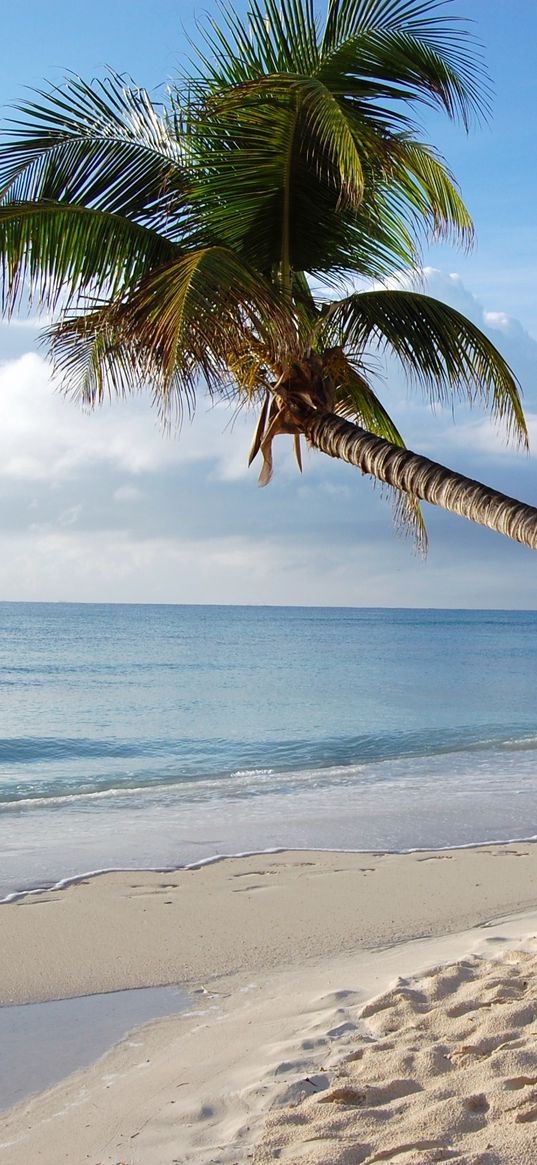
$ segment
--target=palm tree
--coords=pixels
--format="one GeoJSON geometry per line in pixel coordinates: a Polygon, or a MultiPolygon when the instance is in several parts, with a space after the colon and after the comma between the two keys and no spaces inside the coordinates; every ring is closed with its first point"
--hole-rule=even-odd
{"type": "Polygon", "coordinates": [[[410,452],[370,383],[374,352],[390,351],[434,402],[459,397],[482,404],[520,445],[528,444],[517,379],[488,338],[459,312],[422,293],[382,286],[388,275],[419,265],[420,243],[427,232],[470,244],[472,221],[442,157],[423,140],[409,110],[420,103],[439,107],[466,127],[487,108],[487,82],[464,23],[446,20],[438,0],[330,0],[323,28],[316,20],[312,0],[252,0],[246,21],[229,9],[206,28],[193,73],[170,88],[162,104],[115,73],[89,84],[76,77],[21,106],[0,147],[0,248],[4,312],[9,314],[30,299],[55,319],[45,334],[55,366],[69,392],[94,405],[108,394],[149,389],[162,414],[192,410],[198,385],[259,408],[250,460],[261,455],[261,483],[271,479],[273,438],[291,433],[300,466],[300,438],[328,455],[342,458],[395,489],[402,515],[423,539],[420,497],[537,548],[537,511],[410,452]],[[349,292],[349,279],[358,277],[369,289],[349,292]]]}

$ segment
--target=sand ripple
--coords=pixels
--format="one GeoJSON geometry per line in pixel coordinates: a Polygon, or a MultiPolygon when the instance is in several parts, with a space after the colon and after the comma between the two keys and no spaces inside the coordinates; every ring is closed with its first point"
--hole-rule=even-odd
{"type": "Polygon", "coordinates": [[[267,1120],[264,1135],[253,1157],[254,1165],[273,1165],[275,1160],[290,1165],[371,1165],[375,1162],[389,1162],[395,1165],[424,1165],[451,1160],[458,1165],[534,1165],[537,1161],[537,953],[512,949],[500,960],[489,961],[473,957],[452,966],[437,968],[418,980],[399,980],[393,990],[369,1002],[360,1012],[360,1036],[346,1052],[325,1065],[327,1086],[293,1105],[273,1111],[267,1120]]]}

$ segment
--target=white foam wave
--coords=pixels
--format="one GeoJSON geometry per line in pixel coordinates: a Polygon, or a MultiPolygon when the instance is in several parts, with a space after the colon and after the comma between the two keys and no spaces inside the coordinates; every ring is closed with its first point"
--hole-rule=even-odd
{"type": "Polygon", "coordinates": [[[195,870],[227,860],[282,853],[285,849],[278,847],[273,847],[261,850],[241,851],[234,853],[217,854],[189,863],[172,866],[143,867],[121,866],[105,867],[91,870],[61,879],[51,885],[35,887],[13,892],[0,899],[0,906],[22,900],[27,897],[50,892],[60,891],[90,879],[114,873],[139,873],[144,872],[164,874],[176,872],[182,870],[195,870]]]}
{"type": "Polygon", "coordinates": [[[508,749],[521,750],[526,749],[531,750],[537,748],[537,736],[528,736],[509,739],[500,742],[500,747],[503,749],[508,749]]]}
{"type": "Polygon", "coordinates": [[[314,787],[319,782],[323,783],[342,777],[350,781],[369,766],[359,764],[318,769],[308,767],[302,770],[277,772],[272,768],[236,770],[230,773],[197,779],[187,778],[169,783],[159,782],[138,786],[121,785],[99,790],[90,790],[31,797],[0,801],[0,812],[52,807],[117,798],[140,796],[164,797],[168,794],[192,795],[209,799],[217,792],[231,797],[255,791],[255,782],[264,777],[272,778],[271,786],[262,785],[263,792],[276,792],[283,786],[288,787],[290,780],[295,786],[307,783],[314,787]],[[228,783],[230,779],[236,782],[233,786],[228,783]]]}
{"type": "MultiPolygon", "coordinates": [[[[208,802],[216,796],[232,799],[258,794],[264,796],[307,787],[312,791],[330,784],[368,787],[380,783],[386,788],[395,779],[400,790],[405,783],[414,788],[419,769],[419,784],[431,779],[445,763],[445,753],[420,757],[400,756],[347,764],[279,771],[270,767],[237,769],[233,771],[199,778],[185,777],[167,782],[158,780],[142,785],[122,784],[103,789],[55,793],[51,795],[29,796],[11,800],[0,800],[0,813],[59,807],[88,803],[140,797],[162,800],[169,796],[208,802]]],[[[468,764],[472,766],[472,779],[484,779],[487,773],[481,761],[477,769],[475,746],[449,753],[450,781],[468,780],[468,764]]],[[[493,777],[500,754],[502,766],[513,765],[522,752],[531,753],[537,745],[537,737],[527,736],[505,741],[491,751],[495,767],[487,771],[493,777]]],[[[526,772],[520,769],[519,778],[524,779],[526,772]]],[[[534,772],[532,763],[530,777],[534,772]]]]}
{"type": "Polygon", "coordinates": [[[271,768],[255,768],[251,769],[239,769],[231,773],[232,778],[233,777],[268,776],[273,774],[274,770],[271,768]]]}
{"type": "Polygon", "coordinates": [[[31,896],[60,891],[90,879],[114,873],[150,873],[169,874],[184,871],[194,871],[213,864],[240,859],[290,853],[318,853],[359,854],[380,856],[386,854],[442,853],[461,850],[478,849],[487,847],[537,843],[537,833],[529,836],[502,838],[483,841],[479,840],[445,846],[432,847],[410,847],[398,849],[354,849],[347,847],[306,847],[302,846],[286,847],[274,847],[225,853],[219,853],[188,863],[172,866],[138,867],[126,866],[108,867],[92,870],[62,879],[51,885],[31,888],[12,892],[0,899],[0,906],[15,903],[31,896]]]}
{"type": "MultiPolygon", "coordinates": [[[[63,805],[75,802],[99,800],[121,796],[129,796],[151,792],[153,786],[124,786],[122,787],[113,787],[105,790],[85,791],[70,794],[64,793],[54,796],[27,797],[16,800],[0,802],[0,811],[19,810],[27,808],[44,807],[51,807],[55,805],[63,805]]],[[[175,785],[157,786],[158,791],[178,789],[185,787],[180,784],[175,785]]]]}

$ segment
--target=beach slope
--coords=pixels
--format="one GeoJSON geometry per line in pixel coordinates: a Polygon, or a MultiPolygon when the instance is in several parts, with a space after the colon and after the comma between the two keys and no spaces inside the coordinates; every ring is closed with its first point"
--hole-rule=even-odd
{"type": "Polygon", "coordinates": [[[135,1033],[98,1062],[39,1097],[32,1098],[0,1117],[0,1152],[3,1165],[78,1165],[202,1165],[284,1160],[289,1165],[363,1165],[382,1160],[408,1165],[451,1159],[476,1165],[520,1165],[537,1160],[536,956],[533,938],[537,931],[537,846],[524,844],[424,854],[282,853],[235,859],[171,873],[114,873],[86,879],[67,888],[24,897],[0,908],[0,999],[7,1004],[167,983],[188,984],[192,992],[192,1013],[155,1022],[135,1033]]]}

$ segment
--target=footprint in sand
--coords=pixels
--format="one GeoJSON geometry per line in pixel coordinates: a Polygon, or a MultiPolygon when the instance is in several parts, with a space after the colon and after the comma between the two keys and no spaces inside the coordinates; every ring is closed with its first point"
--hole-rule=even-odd
{"type": "Polygon", "coordinates": [[[437,968],[419,980],[402,982],[361,1009],[347,1005],[345,1019],[368,1027],[366,1036],[357,1031],[354,1048],[349,1040],[343,1060],[335,1044],[323,1051],[323,1064],[329,1083],[320,1095],[306,1095],[269,1117],[263,1138],[254,1155],[254,1165],[268,1165],[276,1158],[294,1165],[304,1159],[311,1165],[373,1165],[385,1161],[397,1165],[423,1165],[452,1160],[463,1165],[513,1165],[517,1161],[537,1162],[537,958],[537,942],[530,951],[511,950],[495,961],[475,957],[450,967],[437,968]],[[393,1029],[394,1035],[385,1039],[386,1030],[393,1029]]]}

